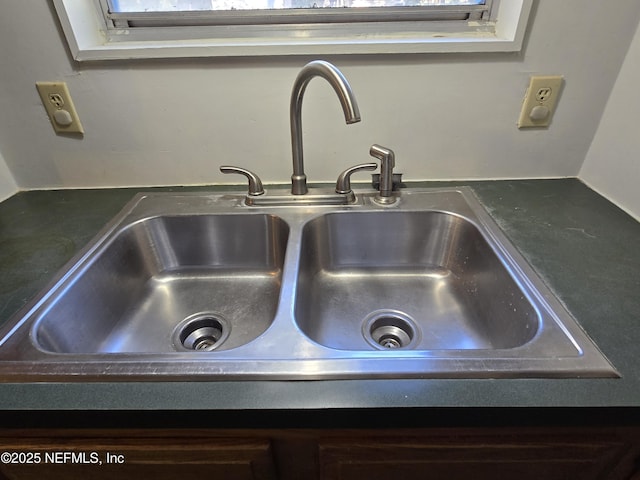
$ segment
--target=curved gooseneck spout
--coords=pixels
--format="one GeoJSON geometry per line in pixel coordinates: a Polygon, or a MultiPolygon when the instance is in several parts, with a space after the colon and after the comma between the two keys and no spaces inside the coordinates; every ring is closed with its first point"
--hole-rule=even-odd
{"type": "Polygon", "coordinates": [[[303,67],[296,79],[292,90],[290,108],[290,120],[293,164],[292,185],[292,195],[302,195],[308,192],[304,167],[302,134],[301,117],[302,102],[305,90],[310,80],[318,75],[328,81],[338,96],[344,112],[345,118],[347,124],[355,123],[360,121],[360,115],[356,99],[348,82],[342,73],[333,65],[324,61],[312,61],[303,67]]]}

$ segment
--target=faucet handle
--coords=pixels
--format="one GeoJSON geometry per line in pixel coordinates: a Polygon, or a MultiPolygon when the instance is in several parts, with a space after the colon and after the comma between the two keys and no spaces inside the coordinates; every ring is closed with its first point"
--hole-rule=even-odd
{"type": "Polygon", "coordinates": [[[264,189],[261,181],[259,177],[254,173],[246,169],[234,166],[221,166],[220,171],[225,174],[240,174],[245,176],[248,180],[248,196],[258,196],[264,194],[264,189]]]}
{"type": "Polygon", "coordinates": [[[378,167],[376,163],[371,162],[357,165],[350,167],[341,173],[338,178],[336,184],[336,193],[343,194],[347,194],[352,191],[351,187],[350,180],[352,174],[358,171],[369,170],[374,170],[378,167]]]}

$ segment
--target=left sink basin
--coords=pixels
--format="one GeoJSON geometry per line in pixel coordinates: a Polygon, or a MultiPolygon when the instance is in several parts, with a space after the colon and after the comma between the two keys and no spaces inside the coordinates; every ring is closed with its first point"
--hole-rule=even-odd
{"type": "Polygon", "coordinates": [[[264,332],[274,319],[277,308],[288,232],[287,224],[277,216],[266,215],[193,215],[159,216],[139,220],[117,232],[90,260],[71,276],[58,295],[51,300],[34,324],[31,333],[35,345],[46,352],[82,354],[103,353],[156,353],[195,350],[227,350],[248,343],[264,332]]]}

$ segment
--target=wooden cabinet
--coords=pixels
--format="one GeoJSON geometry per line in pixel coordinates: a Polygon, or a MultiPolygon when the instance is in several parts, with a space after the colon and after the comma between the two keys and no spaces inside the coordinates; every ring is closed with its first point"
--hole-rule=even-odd
{"type": "Polygon", "coordinates": [[[11,480],[103,480],[141,480],[145,479],[164,480],[206,478],[230,480],[270,480],[277,478],[268,439],[221,438],[127,438],[111,439],[95,437],[77,438],[49,437],[12,440],[6,437],[0,445],[0,452],[5,456],[0,467],[0,478],[11,480]]]}
{"type": "Polygon", "coordinates": [[[151,478],[155,480],[183,478],[315,480],[440,479],[455,480],[514,479],[557,480],[574,479],[639,480],[640,431],[636,429],[477,428],[473,429],[445,429],[381,430],[365,429],[343,430],[299,429],[231,430],[0,430],[0,454],[6,452],[0,467],[0,479],[10,480],[53,479],[136,479],[151,478]]]}
{"type": "Polygon", "coordinates": [[[555,480],[578,479],[585,480],[609,478],[628,447],[625,442],[614,438],[582,438],[575,436],[533,435],[515,436],[480,435],[443,435],[424,438],[414,436],[367,439],[338,439],[324,441],[320,446],[321,479],[330,480],[362,479],[375,480],[394,478],[405,480],[469,480],[511,479],[524,480],[555,480]]]}

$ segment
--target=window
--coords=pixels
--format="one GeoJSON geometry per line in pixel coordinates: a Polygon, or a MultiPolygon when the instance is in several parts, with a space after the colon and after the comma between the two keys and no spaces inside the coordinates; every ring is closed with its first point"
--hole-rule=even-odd
{"type": "Polygon", "coordinates": [[[480,10],[490,10],[491,0],[106,0],[103,4],[107,5],[109,11],[118,13],[127,12],[172,12],[205,11],[246,10],[295,9],[349,8],[377,7],[396,7],[412,6],[465,7],[458,10],[474,10],[469,6],[480,5],[480,10]]]}
{"type": "Polygon", "coordinates": [[[511,51],[520,49],[532,0],[53,0],[75,60],[98,60],[132,58],[277,55],[411,53],[442,52],[511,51]]]}
{"type": "Polygon", "coordinates": [[[294,24],[299,25],[323,23],[409,21],[413,20],[466,21],[490,20],[494,0],[103,0],[101,2],[107,23],[115,28],[125,28],[149,26],[164,26],[249,24],[294,24]]]}

